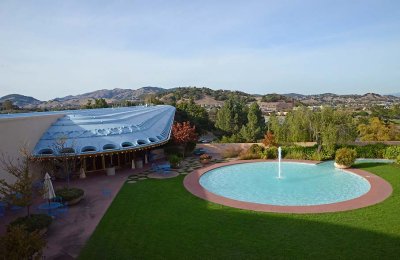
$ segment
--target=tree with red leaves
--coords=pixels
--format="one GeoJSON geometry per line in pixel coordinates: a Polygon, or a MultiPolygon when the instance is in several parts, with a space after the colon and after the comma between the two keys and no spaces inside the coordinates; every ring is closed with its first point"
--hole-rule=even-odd
{"type": "Polygon", "coordinates": [[[197,142],[198,138],[196,131],[195,126],[191,126],[189,121],[187,121],[182,123],[176,122],[172,127],[172,141],[177,144],[179,144],[183,146],[183,158],[185,155],[186,147],[189,142],[197,142]]]}
{"type": "Polygon", "coordinates": [[[272,133],[272,132],[268,130],[265,135],[263,141],[263,143],[266,147],[277,146],[277,144],[275,140],[275,137],[272,133]]]}

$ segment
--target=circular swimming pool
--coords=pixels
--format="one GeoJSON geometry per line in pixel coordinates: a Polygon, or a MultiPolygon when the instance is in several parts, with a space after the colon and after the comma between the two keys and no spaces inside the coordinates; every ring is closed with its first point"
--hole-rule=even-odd
{"type": "Polygon", "coordinates": [[[212,193],[220,196],[238,201],[262,204],[285,206],[309,206],[336,203],[346,201],[357,198],[367,193],[371,187],[369,181],[359,175],[343,170],[336,169],[331,161],[315,165],[302,163],[288,162],[282,162],[281,166],[282,178],[278,178],[278,162],[256,162],[254,163],[243,163],[230,165],[217,168],[208,171],[201,175],[199,182],[203,188],[212,193]]]}

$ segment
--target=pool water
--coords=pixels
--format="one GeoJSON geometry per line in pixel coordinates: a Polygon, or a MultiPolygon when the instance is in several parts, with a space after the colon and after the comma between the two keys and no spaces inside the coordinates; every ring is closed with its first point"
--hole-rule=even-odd
{"type": "Polygon", "coordinates": [[[370,185],[368,181],[360,176],[334,167],[333,162],[329,161],[315,165],[302,163],[288,162],[282,162],[281,166],[282,172],[282,178],[278,180],[278,162],[263,162],[236,164],[222,167],[211,170],[202,175],[199,181],[201,186],[213,193],[221,196],[240,201],[274,205],[289,206],[303,206],[329,204],[353,199],[361,196],[370,190],[370,185]]]}

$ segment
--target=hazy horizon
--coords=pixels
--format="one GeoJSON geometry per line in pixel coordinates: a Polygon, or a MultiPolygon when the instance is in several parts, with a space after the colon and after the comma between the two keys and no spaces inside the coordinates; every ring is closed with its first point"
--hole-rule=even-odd
{"type": "Polygon", "coordinates": [[[2,0],[0,6],[0,96],[17,93],[43,100],[86,93],[101,89],[127,88],[134,89],[143,86],[159,86],[165,88],[193,86],[244,91],[251,94],[282,93],[316,94],[328,92],[338,94],[364,94],[370,92],[389,95],[400,91],[400,2],[391,0],[340,1],[203,1],[199,2],[185,1],[60,1],[14,1],[2,0]]]}
{"type": "MultiPolygon", "coordinates": [[[[357,93],[343,93],[343,94],[331,92],[311,93],[288,92],[284,92],[280,93],[276,92],[260,93],[252,93],[241,90],[240,91],[250,94],[255,95],[275,94],[279,94],[283,95],[288,94],[292,94],[313,95],[317,95],[330,93],[340,95],[363,95],[369,93],[373,93],[383,95],[396,95],[396,96],[400,95],[400,92],[386,93],[373,92],[357,93]]],[[[46,101],[53,100],[59,98],[63,98],[67,96],[75,96],[88,93],[93,92],[93,91],[89,91],[90,92],[85,92],[73,94],[71,94],[64,96],[58,96],[52,97],[48,99],[41,99],[34,96],[21,94],[22,93],[11,93],[1,96],[0,97],[0,98],[8,95],[19,94],[30,97],[32,97],[41,101],[46,101]]],[[[165,88],[158,86],[144,86],[147,87],[153,87],[167,89],[179,88],[177,87],[169,88],[165,88]]],[[[136,90],[145,87],[140,87],[138,88],[125,88],[127,89],[136,90]]],[[[102,90],[114,90],[112,89],[100,89],[96,90],[93,90],[95,91],[102,90]]],[[[189,87],[194,87],[201,88],[203,87],[191,86],[186,86],[189,87]]],[[[116,88],[119,89],[123,89],[121,88],[116,88]]],[[[217,90],[219,89],[215,89],[213,90],[217,90]]]]}

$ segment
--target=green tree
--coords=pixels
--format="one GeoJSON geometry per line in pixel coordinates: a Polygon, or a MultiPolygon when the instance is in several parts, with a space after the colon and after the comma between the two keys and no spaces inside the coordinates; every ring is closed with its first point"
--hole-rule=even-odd
{"type": "Polygon", "coordinates": [[[216,122],[215,124],[216,128],[220,129],[229,134],[238,133],[242,127],[242,126],[246,124],[247,110],[244,102],[238,98],[230,95],[230,98],[224,102],[223,106],[217,113],[216,122]]]}
{"type": "Polygon", "coordinates": [[[88,99],[86,105],[83,107],[86,109],[92,109],[93,108],[92,104],[92,100],[90,99],[88,99]]]}
{"type": "Polygon", "coordinates": [[[383,122],[377,117],[374,117],[369,120],[369,124],[361,124],[358,126],[358,130],[360,135],[360,139],[363,141],[382,141],[395,140],[397,139],[399,134],[397,129],[396,128],[393,124],[386,124],[383,122]]]}
{"type": "Polygon", "coordinates": [[[207,111],[202,107],[201,106],[196,104],[193,99],[190,99],[189,102],[182,102],[176,105],[177,110],[175,119],[179,122],[189,121],[193,123],[196,127],[197,131],[202,132],[210,129],[211,125],[207,111]]]}
{"type": "Polygon", "coordinates": [[[320,111],[313,112],[304,107],[289,113],[283,122],[279,122],[275,116],[271,116],[268,124],[270,132],[272,131],[278,143],[287,143],[311,141],[316,141],[319,147],[318,150],[324,149],[332,153],[336,144],[344,144],[355,140],[357,134],[351,114],[345,111],[339,110],[334,110],[331,108],[324,108],[320,111]]]}
{"type": "Polygon", "coordinates": [[[247,142],[256,142],[263,137],[263,135],[265,127],[265,120],[260,109],[259,105],[255,102],[253,102],[250,106],[248,111],[247,118],[247,124],[243,126],[240,132],[241,135],[243,139],[247,142]]]}
{"type": "Polygon", "coordinates": [[[311,113],[307,108],[303,107],[300,108],[300,109],[292,111],[286,116],[285,123],[287,131],[287,141],[291,143],[294,142],[302,142],[309,141],[310,139],[310,113],[311,113]]]}
{"type": "MultiPolygon", "coordinates": [[[[3,153],[0,158],[0,163],[3,169],[10,174],[16,178],[15,182],[11,183],[8,182],[4,179],[0,179],[0,195],[5,198],[13,204],[18,206],[25,207],[27,211],[27,215],[30,216],[30,208],[33,203],[33,199],[34,193],[33,184],[34,178],[32,175],[30,162],[31,158],[30,154],[25,145],[20,149],[21,157],[16,161],[10,157],[3,153]]],[[[40,193],[45,191],[39,190],[40,193]]]]}
{"type": "Polygon", "coordinates": [[[10,110],[14,109],[14,106],[11,100],[5,100],[2,105],[3,110],[10,110]]]}
{"type": "Polygon", "coordinates": [[[95,108],[105,108],[109,107],[105,99],[103,98],[98,98],[100,99],[95,99],[94,109],[95,108]]]}
{"type": "Polygon", "coordinates": [[[280,122],[277,116],[275,115],[271,115],[268,122],[268,129],[274,134],[276,142],[279,144],[282,144],[287,142],[286,135],[286,124],[280,122]]]}

